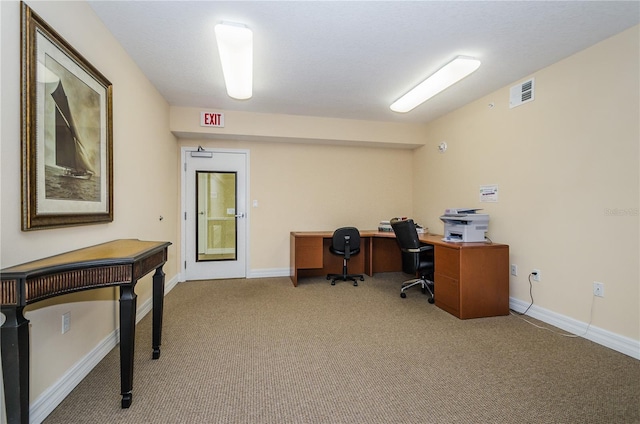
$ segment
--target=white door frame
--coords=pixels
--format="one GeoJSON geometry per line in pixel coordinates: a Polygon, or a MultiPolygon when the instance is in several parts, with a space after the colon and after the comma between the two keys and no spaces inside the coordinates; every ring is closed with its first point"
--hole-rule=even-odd
{"type": "MultiPolygon", "coordinates": [[[[186,262],[186,213],[188,212],[187,199],[187,189],[186,166],[187,154],[198,150],[198,146],[191,146],[181,148],[181,161],[180,165],[181,185],[181,212],[180,216],[181,224],[181,247],[180,251],[181,255],[180,266],[180,281],[186,281],[186,270],[185,266],[186,262]]],[[[246,149],[205,148],[206,152],[221,153],[240,153],[245,155],[246,184],[245,185],[245,205],[241,205],[245,213],[245,217],[243,220],[246,226],[245,249],[245,277],[249,275],[250,251],[250,235],[249,226],[250,212],[248,206],[250,195],[249,196],[250,180],[250,151],[246,149]]]]}

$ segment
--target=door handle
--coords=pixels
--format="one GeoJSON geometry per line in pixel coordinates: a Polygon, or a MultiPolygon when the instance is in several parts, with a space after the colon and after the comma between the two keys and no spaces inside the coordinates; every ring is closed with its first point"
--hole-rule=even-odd
{"type": "Polygon", "coordinates": [[[241,213],[236,214],[235,217],[238,218],[244,218],[245,216],[245,214],[241,212],[241,213]]]}

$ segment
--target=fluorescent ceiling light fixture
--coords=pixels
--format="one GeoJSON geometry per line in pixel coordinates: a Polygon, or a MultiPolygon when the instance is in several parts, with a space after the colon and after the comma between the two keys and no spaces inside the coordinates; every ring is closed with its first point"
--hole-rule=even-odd
{"type": "Polygon", "coordinates": [[[225,83],[228,95],[233,98],[242,100],[252,98],[253,62],[253,33],[249,28],[242,24],[223,22],[215,26],[215,31],[218,49],[222,66],[225,83]]]}
{"type": "Polygon", "coordinates": [[[479,60],[470,57],[458,56],[399,99],[394,102],[390,107],[392,111],[403,113],[408,112],[445,89],[464,78],[478,69],[481,63],[479,60]]]}

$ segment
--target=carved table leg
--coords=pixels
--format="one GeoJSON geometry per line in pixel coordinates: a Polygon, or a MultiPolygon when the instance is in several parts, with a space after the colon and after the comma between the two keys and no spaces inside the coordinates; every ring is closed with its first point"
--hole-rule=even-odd
{"type": "Polygon", "coordinates": [[[157,360],[160,356],[160,351],[162,327],[163,309],[164,291],[165,275],[162,269],[162,266],[157,268],[153,278],[153,327],[152,344],[153,354],[152,358],[157,360]]]}
{"type": "Polygon", "coordinates": [[[29,424],[29,335],[28,320],[23,317],[23,307],[9,306],[2,306],[1,312],[5,316],[6,320],[2,325],[0,334],[1,342],[2,368],[4,383],[5,404],[8,423],[29,424]]]}
{"type": "Polygon", "coordinates": [[[133,373],[134,359],[135,329],[137,296],[134,291],[135,281],[130,285],[120,287],[120,350],[121,380],[122,408],[128,408],[132,402],[133,373]]]}

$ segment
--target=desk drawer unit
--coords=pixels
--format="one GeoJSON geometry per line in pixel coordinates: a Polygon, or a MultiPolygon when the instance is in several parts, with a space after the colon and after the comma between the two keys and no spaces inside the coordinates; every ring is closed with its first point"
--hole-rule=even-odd
{"type": "Polygon", "coordinates": [[[311,236],[297,236],[292,232],[290,236],[290,276],[294,286],[297,286],[299,275],[303,270],[315,268],[322,268],[323,258],[323,240],[322,236],[315,235],[311,236]]]}
{"type": "Polygon", "coordinates": [[[509,315],[509,249],[507,245],[489,244],[483,247],[475,247],[464,249],[460,252],[460,319],[494,316],[509,315]]]}
{"type": "Polygon", "coordinates": [[[459,247],[436,246],[435,251],[436,258],[435,277],[435,302],[437,306],[461,319],[506,315],[509,314],[508,246],[496,244],[470,244],[459,247]]]}
{"type": "Polygon", "coordinates": [[[300,237],[295,239],[295,245],[294,249],[295,253],[295,262],[298,268],[323,268],[323,237],[300,237]]]}
{"type": "Polygon", "coordinates": [[[434,274],[435,292],[435,297],[436,305],[442,309],[458,317],[460,316],[460,250],[436,245],[435,250],[436,266],[434,274]]]}

